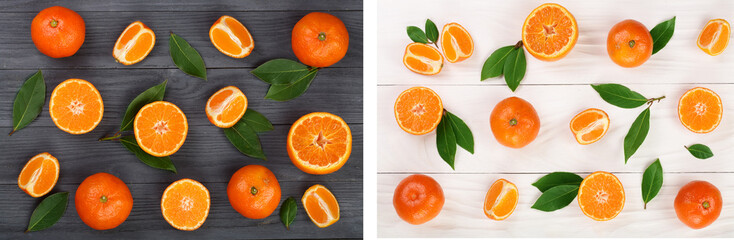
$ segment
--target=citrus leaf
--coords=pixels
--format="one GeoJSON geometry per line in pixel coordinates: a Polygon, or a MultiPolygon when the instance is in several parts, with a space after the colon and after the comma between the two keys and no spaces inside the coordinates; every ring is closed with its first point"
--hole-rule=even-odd
{"type": "Polygon", "coordinates": [[[188,42],[179,36],[171,32],[169,42],[169,49],[171,57],[175,65],[181,70],[187,74],[207,80],[205,63],[199,53],[194,48],[190,46],[188,42]]]}
{"type": "Polygon", "coordinates": [[[26,231],[27,232],[39,231],[50,227],[56,223],[64,214],[68,204],[68,192],[60,192],[51,195],[47,197],[36,207],[31,216],[28,227],[26,231]]]}
{"type": "Polygon", "coordinates": [[[456,143],[461,147],[472,154],[474,153],[474,142],[473,135],[471,131],[464,121],[457,116],[445,110],[445,117],[446,115],[448,120],[456,139],[456,143]]]}
{"type": "Polygon", "coordinates": [[[290,100],[299,96],[303,94],[309,87],[312,81],[315,77],[319,69],[314,68],[305,75],[288,84],[272,84],[269,89],[265,97],[266,99],[270,99],[278,101],[285,101],[290,100]]]}
{"type": "Polygon", "coordinates": [[[272,124],[265,116],[258,112],[252,109],[247,109],[243,117],[242,118],[248,126],[250,126],[256,133],[270,131],[274,129],[272,124]]]}
{"type": "Polygon", "coordinates": [[[597,91],[601,98],[607,102],[618,107],[632,109],[641,106],[649,101],[642,95],[636,92],[631,90],[625,86],[618,84],[598,84],[596,85],[592,84],[591,87],[596,91],[597,91]]]}
{"type": "Polygon", "coordinates": [[[642,193],[642,198],[644,202],[644,209],[646,209],[647,203],[651,201],[658,193],[662,186],[663,182],[663,170],[659,159],[658,159],[650,165],[645,171],[643,175],[642,183],[641,187],[642,193]]]}
{"type": "Polygon", "coordinates": [[[429,19],[427,19],[425,25],[425,32],[427,39],[434,43],[436,43],[438,39],[439,35],[439,33],[437,28],[435,24],[429,19]]]}
{"type": "Polygon", "coordinates": [[[285,226],[287,230],[294,220],[297,213],[297,206],[296,202],[292,197],[288,197],[281,205],[280,210],[280,218],[282,222],[285,226]]]}
{"type": "Polygon", "coordinates": [[[438,152],[441,157],[451,168],[455,170],[454,166],[456,150],[456,138],[447,115],[445,113],[442,118],[437,127],[436,134],[436,143],[438,152]]]}
{"type": "Polygon", "coordinates": [[[543,211],[548,212],[554,211],[565,207],[569,205],[576,197],[578,193],[579,187],[578,185],[560,185],[551,188],[542,193],[540,197],[539,197],[531,208],[543,211]]]}
{"type": "Polygon", "coordinates": [[[274,59],[264,63],[250,72],[263,81],[270,84],[288,84],[297,81],[310,72],[310,68],[307,66],[298,62],[288,59],[274,59]]]}
{"type": "Polygon", "coordinates": [[[544,192],[556,186],[565,185],[572,185],[579,186],[583,179],[583,178],[576,174],[568,172],[554,172],[544,176],[539,179],[534,183],[532,185],[536,187],[539,191],[544,192]]]}
{"type": "Polygon", "coordinates": [[[45,102],[46,88],[42,73],[40,70],[28,78],[20,88],[15,98],[13,106],[13,127],[9,135],[12,135],[14,132],[23,128],[32,122],[40,113],[45,102]]]}
{"type": "Polygon", "coordinates": [[[525,54],[523,48],[514,48],[509,54],[505,61],[504,65],[503,70],[504,77],[508,87],[514,92],[517,88],[524,77],[526,69],[526,61],[525,54]]]}
{"type": "Polygon", "coordinates": [[[653,55],[665,47],[674,34],[676,17],[672,18],[659,24],[649,31],[652,37],[653,43],[653,49],[652,53],[653,55]]]}
{"type": "Polygon", "coordinates": [[[153,156],[149,154],[140,148],[134,136],[128,136],[119,138],[120,143],[127,149],[131,152],[142,162],[151,167],[172,172],[177,174],[177,170],[168,156],[164,157],[159,157],[153,156]]]}
{"type": "Polygon", "coordinates": [[[650,112],[650,108],[648,107],[640,113],[631,126],[629,130],[624,139],[624,145],[625,165],[629,158],[637,151],[640,146],[644,141],[648,133],[649,129],[650,112]]]}
{"type": "Polygon", "coordinates": [[[493,52],[485,62],[482,68],[481,75],[481,81],[491,78],[497,77],[502,75],[505,63],[505,61],[511,52],[514,48],[514,44],[509,46],[506,46],[498,49],[493,52]]]}
{"type": "Polygon", "coordinates": [[[407,33],[411,40],[415,42],[422,43],[428,43],[428,40],[426,34],[419,28],[415,26],[410,26],[408,27],[407,28],[407,33]]]}
{"type": "Polygon", "coordinates": [[[684,147],[695,157],[701,159],[707,159],[711,157],[714,155],[709,147],[705,145],[701,144],[695,144],[688,147],[684,147]]]}
{"type": "Polygon", "coordinates": [[[136,115],[139,110],[144,106],[150,103],[163,100],[166,88],[167,80],[164,81],[164,82],[158,85],[152,87],[144,91],[134,98],[130,103],[127,108],[121,124],[120,131],[124,131],[133,130],[133,122],[136,115]]]}
{"type": "Polygon", "coordinates": [[[265,156],[260,142],[259,137],[255,131],[242,120],[240,120],[232,127],[224,129],[225,134],[229,141],[242,153],[248,156],[264,160],[267,160],[265,156]]]}

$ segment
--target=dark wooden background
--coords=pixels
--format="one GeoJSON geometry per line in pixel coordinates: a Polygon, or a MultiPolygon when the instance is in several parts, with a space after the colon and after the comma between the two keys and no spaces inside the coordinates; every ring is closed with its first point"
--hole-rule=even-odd
{"type": "Polygon", "coordinates": [[[137,239],[144,238],[167,239],[302,238],[361,238],[363,233],[363,153],[362,88],[363,24],[362,1],[329,0],[323,1],[308,0],[196,1],[192,0],[142,1],[123,0],[104,2],[76,0],[66,1],[0,1],[0,71],[0,197],[0,239],[34,238],[73,239],[105,238],[110,239],[137,239]],[[292,26],[303,16],[312,11],[325,11],[338,17],[346,24],[350,37],[350,45],[346,57],[331,67],[321,70],[308,91],[300,97],[288,102],[278,102],[264,99],[268,86],[248,72],[273,57],[295,59],[290,44],[292,26]],[[138,93],[165,80],[169,80],[165,100],[178,105],[188,117],[190,127],[186,143],[171,158],[178,170],[176,174],[148,167],[117,142],[98,142],[97,138],[117,131],[126,106],[138,93]],[[325,111],[339,115],[350,125],[354,138],[351,157],[342,169],[332,174],[320,176],[306,174],[291,164],[285,147],[286,136],[291,124],[301,116],[314,111],[325,111]],[[206,120],[204,105],[209,96],[228,84],[238,86],[248,97],[249,107],[266,115],[275,125],[275,130],[261,135],[264,151],[269,158],[267,162],[247,157],[236,150],[225,137],[223,131],[206,120]],[[261,164],[271,169],[279,180],[284,198],[291,196],[298,200],[299,211],[289,231],[280,222],[277,209],[270,217],[260,220],[246,219],[231,208],[226,193],[226,185],[234,171],[248,164],[261,164]],[[78,185],[88,176],[98,172],[108,172],[122,179],[131,190],[134,200],[132,213],[124,223],[112,230],[96,231],[82,223],[76,212],[73,196],[78,185]],[[60,160],[60,179],[52,192],[69,191],[71,196],[65,215],[54,226],[40,232],[24,233],[32,211],[42,199],[30,197],[17,187],[17,177],[25,162],[39,152],[49,152],[60,160]],[[80,78],[92,82],[101,93],[105,108],[103,120],[92,132],[82,135],[71,135],[56,128],[48,114],[48,100],[54,87],[67,78],[80,78]],[[38,11],[54,5],[61,5],[76,11],[86,21],[86,39],[80,50],[71,58],[53,59],[41,54],[35,47],[30,37],[30,23],[38,11]],[[160,211],[160,198],[164,189],[171,183],[182,178],[191,178],[201,182],[210,190],[212,203],[208,219],[199,230],[191,232],[175,230],[163,218],[160,211]],[[38,69],[42,69],[47,88],[46,103],[40,116],[24,129],[8,137],[12,127],[12,105],[17,91],[25,79],[38,69]],[[233,59],[217,51],[208,38],[208,29],[221,15],[229,15],[238,19],[249,29],[255,41],[255,48],[251,55],[243,59],[233,59]],[[153,29],[157,35],[155,48],[143,62],[130,66],[116,63],[111,54],[116,39],[126,26],[137,19],[153,29]],[[311,223],[300,203],[301,194],[310,186],[317,183],[327,186],[339,200],[342,218],[329,228],[321,229],[311,223]],[[208,82],[189,76],[177,69],[170,58],[168,47],[169,31],[178,34],[200,52],[207,66],[208,82]]]}

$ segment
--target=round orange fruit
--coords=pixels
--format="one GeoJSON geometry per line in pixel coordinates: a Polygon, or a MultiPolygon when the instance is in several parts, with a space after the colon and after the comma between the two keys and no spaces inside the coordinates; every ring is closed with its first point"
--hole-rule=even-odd
{"type": "Polygon", "coordinates": [[[140,21],[135,21],[128,26],[122,33],[117,40],[113,49],[113,57],[119,62],[125,65],[131,65],[142,61],[152,50],[155,44],[155,35],[152,30],[140,21]]]}
{"type": "Polygon", "coordinates": [[[443,66],[443,56],[439,50],[429,45],[421,43],[411,43],[407,45],[403,58],[404,65],[411,71],[424,75],[434,75],[439,73],[443,66]]]}
{"type": "Polygon", "coordinates": [[[623,209],[625,201],[625,194],[623,186],[616,176],[607,172],[599,171],[591,174],[586,177],[579,186],[578,195],[578,203],[583,213],[587,216],[597,221],[606,221],[615,218],[623,209]]]}
{"type": "Polygon", "coordinates": [[[674,206],[677,216],[681,222],[693,229],[700,229],[710,225],[719,217],[722,209],[722,197],[720,191],[711,183],[704,181],[691,181],[680,189],[675,199],[674,206]]]}
{"type": "Polygon", "coordinates": [[[319,68],[331,66],[341,60],[346,54],[349,43],[349,39],[348,32],[343,22],[339,18],[327,13],[317,12],[313,12],[306,15],[296,23],[292,31],[292,46],[294,53],[299,60],[306,65],[319,68]]]}
{"type": "Polygon", "coordinates": [[[60,58],[72,56],[80,49],[85,39],[85,22],[79,14],[72,10],[59,6],[52,6],[41,11],[33,18],[31,25],[31,34],[32,40],[39,51],[48,56],[54,58],[60,58]]]}
{"type": "Polygon", "coordinates": [[[212,43],[219,51],[228,56],[235,58],[243,58],[249,55],[254,48],[254,41],[247,28],[235,18],[226,15],[219,18],[211,27],[209,32],[209,36],[212,43]]]}
{"type": "Polygon", "coordinates": [[[538,136],[540,125],[540,120],[534,108],[529,102],[517,97],[511,97],[503,100],[496,105],[492,111],[490,117],[490,125],[493,135],[499,143],[505,146],[513,148],[521,148],[532,142],[538,136]]]}
{"type": "Polygon", "coordinates": [[[227,196],[232,207],[244,217],[252,219],[262,219],[270,216],[277,207],[280,202],[281,196],[281,189],[278,181],[273,173],[265,167],[260,165],[248,165],[241,168],[232,175],[227,187],[227,196]]]}
{"type": "Polygon", "coordinates": [[[708,22],[704,27],[698,37],[697,42],[698,47],[703,51],[711,56],[715,56],[721,54],[725,50],[728,45],[729,40],[731,33],[731,29],[729,24],[726,20],[722,19],[713,19],[708,22]]]}
{"type": "Polygon", "coordinates": [[[566,56],[574,47],[578,37],[578,27],[574,16],[565,8],[559,4],[551,3],[546,3],[534,9],[525,20],[522,30],[522,42],[528,52],[539,60],[548,61],[556,61],[566,56]]]}
{"type": "Polygon", "coordinates": [[[721,98],[716,93],[709,89],[701,87],[696,87],[683,94],[679,100],[678,107],[678,115],[681,122],[686,128],[695,133],[707,133],[711,132],[720,124],[723,114],[723,107],[721,98]]]}
{"type": "Polygon", "coordinates": [[[240,89],[234,86],[228,86],[219,90],[212,95],[207,102],[205,112],[210,122],[216,126],[222,128],[228,128],[234,126],[242,117],[247,109],[248,101],[245,95],[240,90],[240,89]]]}
{"type": "Polygon", "coordinates": [[[25,192],[35,198],[40,197],[51,191],[57,182],[60,169],[58,160],[53,156],[47,152],[44,152],[32,157],[25,165],[21,171],[18,180],[18,186],[25,192]]]}
{"type": "Polygon", "coordinates": [[[101,122],[104,111],[104,105],[99,91],[90,83],[81,79],[68,79],[58,85],[52,93],[49,103],[49,110],[51,118],[56,126],[60,129],[71,134],[83,134],[91,131],[101,122]]]}
{"type": "Polygon", "coordinates": [[[399,183],[394,192],[393,203],[395,209],[399,217],[408,223],[415,225],[426,223],[436,217],[441,211],[445,201],[443,191],[440,185],[432,178],[428,176],[420,174],[415,174],[405,178],[399,183]]]}
{"type": "Polygon", "coordinates": [[[447,61],[454,63],[462,61],[468,58],[473,54],[474,44],[472,37],[464,27],[457,23],[450,23],[443,26],[441,34],[441,47],[445,56],[447,61]]]}
{"type": "Polygon", "coordinates": [[[487,217],[494,220],[503,220],[509,217],[514,211],[518,203],[519,195],[517,187],[512,183],[504,179],[499,179],[492,184],[485,197],[484,208],[484,212],[487,217]]]}
{"type": "Polygon", "coordinates": [[[316,184],[307,189],[302,198],[302,204],[312,222],[320,228],[325,228],[337,222],[340,217],[340,211],[338,202],[332,193],[327,188],[320,184],[316,184]]]}
{"type": "Polygon", "coordinates": [[[394,108],[395,117],[400,128],[409,133],[415,135],[421,135],[426,134],[436,129],[441,120],[444,111],[441,99],[436,92],[426,87],[412,87],[402,92],[396,100],[394,108]]]}
{"type": "Polygon", "coordinates": [[[299,119],[291,126],[287,139],[287,144],[288,154],[293,164],[301,170],[310,174],[327,174],[332,173],[340,169],[346,162],[349,158],[352,148],[352,134],[350,128],[343,119],[336,115],[324,112],[315,112],[303,116],[299,119]]]}
{"type": "Polygon", "coordinates": [[[138,112],[134,120],[134,134],[139,147],[149,154],[158,157],[163,157],[171,155],[178,151],[184,142],[188,132],[188,125],[186,116],[177,106],[169,102],[161,101],[156,101],[143,106],[138,112]]]}
{"type": "Polygon", "coordinates": [[[161,199],[161,209],[163,217],[170,225],[179,230],[192,231],[197,229],[202,226],[208,216],[210,205],[210,195],[208,190],[204,185],[197,181],[190,179],[181,179],[169,185],[165,190],[161,199]]]}
{"type": "Polygon", "coordinates": [[[628,19],[615,24],[609,32],[607,40],[607,48],[608,54],[612,61],[620,66],[628,68],[640,66],[649,59],[652,54],[653,48],[653,39],[647,28],[641,23],[634,20],[628,19]]]}
{"type": "Polygon", "coordinates": [[[106,230],[115,228],[124,222],[130,214],[133,204],[133,199],[129,189],[123,181],[113,175],[106,173],[97,173],[86,178],[78,187],[75,196],[75,206],[78,214],[83,222],[90,227],[96,230],[106,230]]]}
{"type": "Polygon", "coordinates": [[[602,110],[594,108],[589,108],[574,116],[570,123],[570,128],[575,137],[576,141],[580,144],[585,145],[593,143],[601,139],[606,133],[610,124],[610,120],[607,114],[602,110]]]}

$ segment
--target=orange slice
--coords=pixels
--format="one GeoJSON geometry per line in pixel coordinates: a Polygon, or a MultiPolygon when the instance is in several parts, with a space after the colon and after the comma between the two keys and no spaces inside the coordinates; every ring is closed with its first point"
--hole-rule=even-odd
{"type": "Polygon", "coordinates": [[[40,197],[50,192],[55,185],[58,179],[60,169],[58,160],[47,152],[44,152],[32,157],[24,166],[18,178],[18,187],[34,198],[40,197]]]}
{"type": "Polygon", "coordinates": [[[191,179],[182,179],[173,183],[166,188],[161,199],[161,209],[163,217],[170,225],[179,230],[192,231],[198,229],[205,222],[209,212],[210,206],[210,195],[208,189],[199,182],[191,179]]]}
{"type": "Polygon", "coordinates": [[[407,46],[403,59],[403,62],[406,67],[413,72],[425,75],[434,75],[440,72],[443,66],[443,57],[437,48],[422,43],[412,43],[407,46]]]}
{"type": "Polygon", "coordinates": [[[228,128],[234,126],[242,117],[247,109],[248,103],[246,96],[235,86],[229,86],[221,89],[212,95],[207,102],[205,112],[210,122],[216,126],[222,128],[228,128]]]}
{"type": "Polygon", "coordinates": [[[177,106],[169,102],[161,101],[157,101],[148,104],[141,108],[134,119],[134,134],[139,145],[145,152],[154,156],[159,157],[169,156],[179,150],[186,138],[188,130],[188,125],[186,116],[177,106]]]}
{"type": "Polygon", "coordinates": [[[210,40],[219,51],[228,56],[235,58],[244,58],[250,54],[254,47],[254,40],[245,26],[233,17],[225,15],[217,20],[211,27],[209,33],[210,40]]]}
{"type": "Polygon", "coordinates": [[[340,217],[340,211],[338,202],[332,193],[324,186],[317,184],[307,189],[302,198],[302,203],[311,221],[320,228],[324,228],[329,226],[338,221],[340,217]]]}
{"type": "Polygon", "coordinates": [[[434,130],[438,125],[441,120],[443,113],[443,107],[441,99],[434,91],[426,87],[413,87],[402,92],[398,97],[395,103],[394,111],[397,122],[401,129],[411,134],[418,135],[426,134],[434,130]]]}
{"type": "Polygon", "coordinates": [[[445,56],[447,61],[453,63],[462,61],[470,57],[473,53],[474,45],[472,37],[464,27],[457,23],[449,23],[444,26],[440,36],[441,40],[441,47],[445,56]]]}
{"type": "Polygon", "coordinates": [[[494,220],[504,220],[512,214],[518,203],[519,196],[517,187],[512,183],[504,179],[499,179],[492,184],[485,197],[484,212],[487,217],[494,220]]]}
{"type": "Polygon", "coordinates": [[[606,221],[615,218],[623,209],[625,201],[625,195],[623,186],[616,176],[608,172],[598,171],[587,176],[580,185],[578,193],[578,203],[583,213],[587,216],[598,221],[606,221]]]}
{"type": "Polygon", "coordinates": [[[601,139],[606,133],[610,124],[610,120],[607,114],[602,110],[594,108],[589,108],[574,116],[570,123],[570,128],[576,139],[579,144],[585,145],[593,143],[601,139]]]}
{"type": "Polygon", "coordinates": [[[709,55],[714,56],[721,54],[726,48],[728,46],[731,30],[729,23],[723,19],[713,19],[708,22],[704,27],[699,36],[697,40],[697,44],[699,48],[709,55]]]}
{"type": "Polygon", "coordinates": [[[576,21],[573,15],[561,5],[553,3],[546,3],[534,9],[526,19],[523,25],[522,32],[522,40],[526,50],[537,59],[545,61],[555,61],[561,59],[569,53],[576,43],[578,36],[578,29],[576,21]]]}
{"type": "Polygon", "coordinates": [[[287,142],[288,153],[293,164],[304,172],[311,174],[328,174],[339,170],[346,162],[351,154],[352,144],[352,134],[350,128],[343,119],[336,115],[324,112],[315,112],[303,116],[294,123],[291,127],[288,135],[287,142]]]}
{"type": "Polygon", "coordinates": [[[125,65],[131,65],[142,61],[152,50],[155,44],[155,36],[154,32],[140,21],[135,21],[128,26],[122,33],[117,40],[113,49],[113,57],[119,62],[125,65]]]}
{"type": "Polygon", "coordinates": [[[681,122],[686,128],[695,133],[708,133],[712,131],[720,124],[723,114],[723,108],[721,99],[716,93],[709,89],[701,87],[697,87],[687,91],[679,100],[678,109],[678,115],[681,122]]]}
{"type": "Polygon", "coordinates": [[[83,134],[92,131],[100,122],[102,118],[104,110],[102,99],[98,90],[90,83],[81,79],[68,79],[58,85],[53,92],[49,104],[49,110],[52,120],[59,129],[72,134],[83,134]]]}

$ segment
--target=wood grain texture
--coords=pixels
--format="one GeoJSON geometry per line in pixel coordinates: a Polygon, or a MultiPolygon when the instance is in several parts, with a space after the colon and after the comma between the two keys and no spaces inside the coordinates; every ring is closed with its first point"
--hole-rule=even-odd
{"type": "MultiPolygon", "coordinates": [[[[213,1],[179,0],[145,1],[133,0],[120,0],[103,4],[89,4],[89,2],[84,0],[69,0],[63,2],[63,6],[79,12],[95,11],[96,12],[113,12],[126,11],[141,12],[154,11],[177,12],[216,11],[221,12],[244,11],[273,11],[277,12],[290,11],[362,11],[362,1],[358,0],[325,0],[313,1],[291,0],[247,1],[213,1]]],[[[0,2],[0,12],[37,12],[45,8],[59,3],[53,0],[29,0],[25,1],[4,1],[0,2]]]]}

